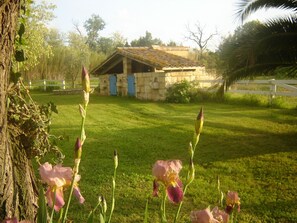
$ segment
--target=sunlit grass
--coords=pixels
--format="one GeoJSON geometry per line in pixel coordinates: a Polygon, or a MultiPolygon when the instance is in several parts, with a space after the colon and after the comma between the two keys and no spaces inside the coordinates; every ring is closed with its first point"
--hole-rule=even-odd
{"type": "MultiPolygon", "coordinates": [[[[238,191],[242,206],[238,222],[297,222],[296,184],[297,180],[297,110],[275,109],[263,107],[221,104],[217,103],[177,104],[146,102],[129,98],[115,97],[102,97],[95,95],[91,95],[86,124],[86,131],[87,139],[84,145],[80,173],[82,177],[80,187],[86,201],[83,207],[73,200],[68,217],[75,222],[85,222],[89,212],[96,203],[99,195],[103,194],[110,205],[111,193],[111,179],[113,171],[113,150],[117,148],[119,155],[119,163],[116,193],[116,204],[113,222],[143,222],[144,211],[147,196],[152,193],[152,183],[151,168],[156,159],[181,159],[185,167],[181,175],[184,180],[188,158],[187,146],[192,137],[194,129],[193,122],[201,106],[204,106],[205,118],[204,127],[195,156],[196,170],[196,178],[194,182],[189,188],[181,214],[182,218],[181,222],[189,222],[189,212],[194,209],[203,209],[210,205],[215,206],[219,200],[216,184],[218,175],[221,181],[221,187],[223,191],[232,190],[238,191]]],[[[41,102],[53,101],[58,106],[59,114],[53,116],[51,129],[53,134],[67,136],[68,140],[60,142],[60,146],[66,156],[64,165],[73,166],[73,149],[76,138],[79,134],[80,116],[78,110],[78,105],[82,98],[78,95],[57,96],[48,94],[35,94],[34,98],[41,102]]],[[[158,211],[160,199],[152,198],[149,202],[149,216],[150,222],[159,222],[158,211]]],[[[177,207],[171,204],[167,204],[168,219],[172,219],[177,207]]]]}

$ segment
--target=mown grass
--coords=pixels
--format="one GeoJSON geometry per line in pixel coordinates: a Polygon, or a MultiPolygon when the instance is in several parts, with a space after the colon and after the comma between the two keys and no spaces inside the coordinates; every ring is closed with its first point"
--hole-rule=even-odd
{"type": "MultiPolygon", "coordinates": [[[[208,205],[215,206],[219,199],[216,182],[219,175],[222,191],[233,190],[238,191],[241,201],[241,211],[239,217],[239,222],[297,222],[296,184],[297,180],[297,110],[292,110],[218,103],[174,104],[139,101],[135,99],[118,97],[103,97],[95,95],[91,95],[86,124],[86,131],[87,139],[84,145],[80,173],[82,177],[80,187],[86,201],[84,205],[80,205],[73,200],[70,210],[69,218],[76,222],[85,222],[89,212],[95,205],[100,194],[105,196],[109,206],[111,197],[111,179],[113,171],[113,150],[117,148],[119,155],[119,163],[116,193],[116,205],[112,222],[143,222],[144,211],[147,196],[152,194],[152,183],[151,168],[154,162],[159,159],[181,159],[185,165],[180,177],[185,178],[188,161],[187,147],[194,131],[193,122],[201,106],[204,106],[205,118],[204,127],[195,156],[196,178],[189,188],[181,213],[181,222],[189,222],[190,211],[196,209],[205,209],[208,205]]],[[[53,115],[52,126],[52,133],[56,135],[64,135],[69,139],[59,143],[65,155],[64,165],[73,166],[73,149],[76,138],[79,134],[80,118],[77,105],[81,102],[81,97],[77,95],[58,96],[47,94],[33,94],[34,98],[40,102],[52,101],[58,106],[59,115],[53,115]]],[[[160,202],[159,198],[150,198],[149,203],[149,222],[159,222],[158,210],[160,202]]],[[[177,207],[168,203],[167,208],[169,222],[171,222],[177,207]]]]}
{"type": "Polygon", "coordinates": [[[244,94],[230,93],[226,93],[224,99],[226,103],[232,104],[243,105],[258,106],[267,107],[278,108],[293,109],[297,109],[297,97],[281,96],[274,97],[271,101],[270,96],[264,95],[258,95],[244,94]]]}

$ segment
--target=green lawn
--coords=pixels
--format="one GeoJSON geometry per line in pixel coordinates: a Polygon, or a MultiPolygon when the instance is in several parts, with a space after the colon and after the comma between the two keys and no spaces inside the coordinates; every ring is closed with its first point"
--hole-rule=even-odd
{"type": "MultiPolygon", "coordinates": [[[[113,172],[113,150],[117,148],[119,155],[119,163],[116,193],[116,206],[112,222],[143,222],[146,197],[152,193],[152,183],[151,168],[154,162],[159,159],[179,159],[183,161],[182,179],[185,179],[189,156],[187,150],[188,144],[192,137],[194,129],[193,123],[201,106],[204,107],[205,118],[204,127],[195,156],[196,178],[189,188],[181,213],[182,218],[181,222],[189,222],[190,211],[216,205],[218,200],[217,183],[217,176],[220,177],[222,191],[234,190],[238,192],[241,199],[241,211],[239,217],[239,222],[297,222],[297,193],[296,189],[297,175],[297,110],[276,109],[215,103],[191,104],[171,104],[139,101],[131,98],[113,97],[102,97],[95,95],[91,95],[86,122],[86,131],[87,139],[84,145],[80,172],[81,176],[80,187],[86,201],[84,205],[80,205],[73,199],[69,217],[75,222],[85,222],[89,212],[95,205],[100,194],[105,196],[109,206],[111,197],[111,179],[113,172]]],[[[73,148],[76,139],[79,135],[80,117],[78,110],[78,105],[81,101],[81,97],[76,95],[57,96],[49,94],[34,94],[33,97],[40,102],[52,101],[58,106],[59,115],[53,114],[52,127],[52,133],[56,135],[63,135],[70,139],[58,143],[65,155],[64,165],[73,166],[73,148]]],[[[161,200],[153,197],[149,202],[149,216],[150,222],[159,222],[158,209],[161,200]]],[[[167,208],[167,214],[170,223],[177,207],[168,203],[167,208]]]]}

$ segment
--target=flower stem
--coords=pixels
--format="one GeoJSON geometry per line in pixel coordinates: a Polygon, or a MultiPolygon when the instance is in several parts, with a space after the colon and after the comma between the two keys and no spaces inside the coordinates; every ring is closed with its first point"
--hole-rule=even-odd
{"type": "Polygon", "coordinates": [[[115,189],[116,181],[115,183],[116,179],[116,171],[117,169],[115,165],[114,171],[114,175],[112,181],[113,179],[112,184],[112,198],[111,205],[111,209],[108,221],[108,223],[110,223],[114,209],[115,205],[115,189]]]}
{"type": "Polygon", "coordinates": [[[165,190],[164,191],[161,204],[161,222],[163,223],[167,223],[166,214],[166,202],[167,194],[165,190]]]}
{"type": "Polygon", "coordinates": [[[148,195],[145,208],[144,219],[144,223],[148,223],[148,211],[149,201],[149,197],[148,195]]]}
{"type": "MultiPolygon", "coordinates": [[[[62,219],[62,223],[65,223],[66,221],[67,216],[69,207],[73,192],[74,188],[75,180],[76,176],[78,173],[80,161],[80,158],[79,160],[75,160],[75,164],[73,170],[73,176],[71,184],[69,196],[67,202],[66,208],[62,219]]],[[[84,103],[84,107],[83,108],[85,112],[86,113],[82,116],[81,127],[81,134],[80,138],[82,142],[83,143],[85,139],[85,135],[84,128],[86,116],[87,109],[87,105],[88,104],[84,103]]]]}
{"type": "Polygon", "coordinates": [[[50,219],[50,221],[48,222],[52,223],[53,218],[54,214],[54,210],[56,199],[56,189],[55,187],[54,194],[53,206],[50,219]]]}
{"type": "MultiPolygon", "coordinates": [[[[190,172],[193,171],[193,176],[195,175],[195,169],[191,166],[194,164],[190,163],[189,166],[187,177],[187,182],[184,188],[183,194],[185,197],[187,190],[188,186],[193,182],[193,178],[191,181],[190,178],[192,175],[190,172]]],[[[198,143],[200,138],[200,134],[196,135],[195,134],[193,138],[193,142],[194,148],[193,146],[191,154],[190,157],[190,159],[193,163],[193,160],[196,149],[198,143]]],[[[181,209],[181,208],[183,204],[183,199],[179,204],[176,214],[175,213],[174,223],[176,223],[178,219],[181,209]]]]}
{"type": "Polygon", "coordinates": [[[87,105],[85,104],[83,108],[84,108],[85,113],[85,117],[82,117],[81,126],[81,133],[80,138],[83,144],[85,137],[85,132],[84,128],[87,112],[87,105]]]}
{"type": "MultiPolygon", "coordinates": [[[[73,179],[72,179],[70,191],[69,196],[67,202],[66,208],[62,219],[62,223],[65,223],[66,221],[68,211],[70,204],[71,199],[74,188],[74,184],[77,173],[76,170],[73,175],[73,179]]],[[[76,166],[74,169],[78,169],[76,166]]]]}

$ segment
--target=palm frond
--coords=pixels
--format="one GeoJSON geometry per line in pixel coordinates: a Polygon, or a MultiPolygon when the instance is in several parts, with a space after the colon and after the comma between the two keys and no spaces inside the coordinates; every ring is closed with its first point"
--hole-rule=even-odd
{"type": "Polygon", "coordinates": [[[297,9],[297,1],[295,0],[242,0],[237,4],[238,8],[238,9],[236,13],[239,18],[243,21],[251,14],[256,11],[265,8],[265,9],[272,8],[282,9],[291,10],[296,13],[297,9]]]}
{"type": "Polygon", "coordinates": [[[237,80],[250,76],[268,74],[278,68],[284,68],[289,76],[297,77],[297,18],[293,19],[282,19],[272,20],[265,24],[261,24],[253,23],[253,30],[248,26],[225,45],[225,50],[223,50],[225,59],[224,59],[227,72],[227,85],[237,80]]]}
{"type": "Polygon", "coordinates": [[[269,76],[278,68],[282,67],[282,72],[286,72],[287,76],[294,77],[296,77],[297,67],[297,65],[293,65],[289,64],[285,67],[283,63],[280,64],[272,63],[270,64],[257,64],[251,67],[247,68],[242,68],[229,73],[226,83],[227,87],[228,87],[234,83],[234,82],[248,77],[259,76],[259,74],[265,75],[269,75],[269,76]]]}

